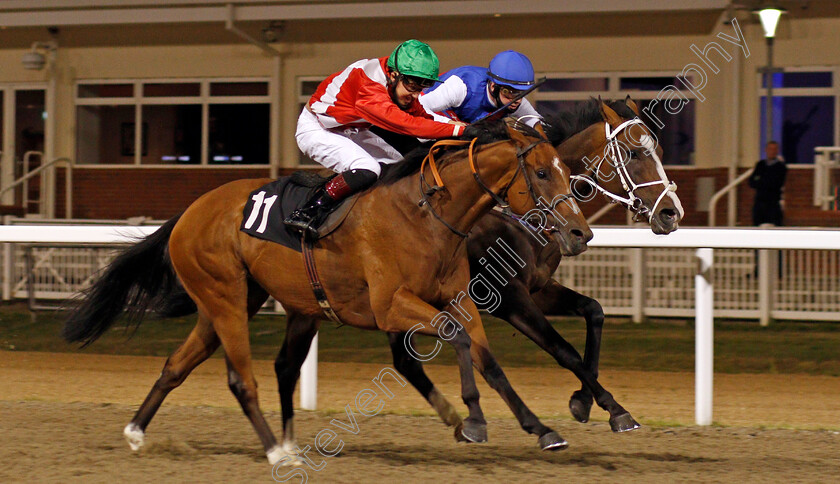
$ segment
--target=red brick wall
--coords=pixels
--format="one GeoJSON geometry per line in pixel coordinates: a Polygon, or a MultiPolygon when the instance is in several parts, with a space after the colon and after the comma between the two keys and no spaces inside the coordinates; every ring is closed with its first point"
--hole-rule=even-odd
{"type": "MultiPolygon", "coordinates": [[[[784,203],[785,226],[811,226],[840,227],[840,212],[828,212],[820,210],[812,205],[813,193],[813,166],[789,167],[785,187],[784,203]]],[[[707,226],[709,212],[696,210],[696,189],[694,180],[699,177],[714,176],[716,190],[721,189],[728,181],[726,168],[710,168],[712,169],[670,170],[668,176],[679,185],[678,194],[687,213],[682,226],[707,226]]],[[[752,226],[752,206],[755,192],[749,187],[747,181],[738,186],[737,226],[752,226]]],[[[718,227],[727,223],[727,197],[725,196],[717,203],[716,218],[718,227]]],[[[746,168],[737,170],[739,175],[744,172],[746,168]]]]}
{"type": "MultiPolygon", "coordinates": [[[[77,167],[73,173],[73,218],[122,219],[135,216],[146,216],[158,219],[166,219],[180,212],[202,194],[234,179],[268,177],[268,168],[248,169],[157,169],[153,168],[131,169],[96,169],[77,167]]],[[[813,172],[812,167],[793,167],[789,169],[785,190],[785,224],[789,226],[819,226],[840,227],[840,212],[824,212],[812,206],[813,172]]],[[[703,226],[707,225],[708,211],[697,211],[695,180],[699,177],[715,177],[715,189],[721,189],[727,182],[727,168],[705,168],[701,169],[668,169],[669,178],[678,184],[677,193],[686,211],[682,226],[703,226]]],[[[738,226],[750,226],[753,192],[744,182],[738,189],[738,226]]],[[[64,217],[64,185],[65,169],[59,168],[56,184],[56,217],[64,217]]],[[[626,224],[625,209],[616,207],[599,220],[597,224],[626,224]]],[[[606,204],[605,197],[598,196],[594,200],[580,204],[586,216],[590,216],[606,204]]],[[[716,217],[718,225],[725,225],[727,201],[725,196],[718,204],[716,217]]],[[[293,170],[285,169],[280,174],[288,174],[293,170]]]]}
{"type": "MultiPolygon", "coordinates": [[[[146,216],[156,219],[167,219],[186,209],[193,201],[206,192],[235,179],[268,177],[268,167],[256,169],[187,169],[183,170],[171,169],[94,169],[76,168],[73,173],[73,218],[120,219],[136,216],[146,216]]],[[[58,184],[61,199],[60,204],[63,214],[63,179],[58,184]]]]}

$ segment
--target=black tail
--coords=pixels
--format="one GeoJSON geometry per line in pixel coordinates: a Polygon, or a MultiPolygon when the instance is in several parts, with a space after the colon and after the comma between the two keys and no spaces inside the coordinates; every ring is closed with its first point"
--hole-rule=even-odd
{"type": "Polygon", "coordinates": [[[180,215],[168,221],[156,231],[119,255],[105,270],[99,279],[83,293],[78,306],[70,313],[62,331],[62,336],[69,342],[83,342],[83,347],[92,343],[110,328],[123,311],[127,312],[129,325],[139,326],[147,310],[154,310],[165,315],[184,314],[184,296],[188,297],[179,284],[169,257],[168,244],[171,233],[180,215]],[[177,302],[172,301],[174,295],[177,302]]]}

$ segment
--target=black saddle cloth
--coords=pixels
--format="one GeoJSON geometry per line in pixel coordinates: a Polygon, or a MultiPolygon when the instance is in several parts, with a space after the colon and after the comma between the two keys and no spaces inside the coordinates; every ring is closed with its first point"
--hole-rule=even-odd
{"type": "Polygon", "coordinates": [[[282,177],[250,193],[248,200],[243,210],[243,220],[240,230],[254,237],[278,243],[301,253],[301,235],[299,231],[287,228],[283,221],[295,210],[310,200],[315,190],[333,177],[326,178],[311,172],[299,171],[287,177],[282,177]]]}

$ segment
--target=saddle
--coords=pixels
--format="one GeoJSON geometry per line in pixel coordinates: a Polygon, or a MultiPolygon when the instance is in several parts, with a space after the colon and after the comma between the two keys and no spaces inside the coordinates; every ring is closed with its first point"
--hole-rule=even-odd
{"type": "MultiPolygon", "coordinates": [[[[334,172],[323,170],[319,172],[305,171],[298,171],[287,177],[282,177],[255,190],[249,194],[248,200],[243,210],[243,220],[240,230],[251,236],[283,245],[302,253],[301,235],[298,231],[287,228],[283,222],[286,217],[309,200],[316,189],[335,176],[334,172]]],[[[318,239],[326,237],[340,227],[357,200],[358,193],[340,202],[331,212],[318,229],[318,239]]]]}

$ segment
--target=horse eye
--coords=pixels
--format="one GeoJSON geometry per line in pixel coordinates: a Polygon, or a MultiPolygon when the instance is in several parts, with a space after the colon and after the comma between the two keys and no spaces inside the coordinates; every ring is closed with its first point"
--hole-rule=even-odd
{"type": "Polygon", "coordinates": [[[630,159],[638,159],[640,158],[638,153],[635,151],[630,150],[629,155],[630,159]]]}
{"type": "Polygon", "coordinates": [[[537,177],[541,179],[546,179],[548,176],[548,174],[546,170],[544,169],[538,169],[536,173],[537,177]]]}

